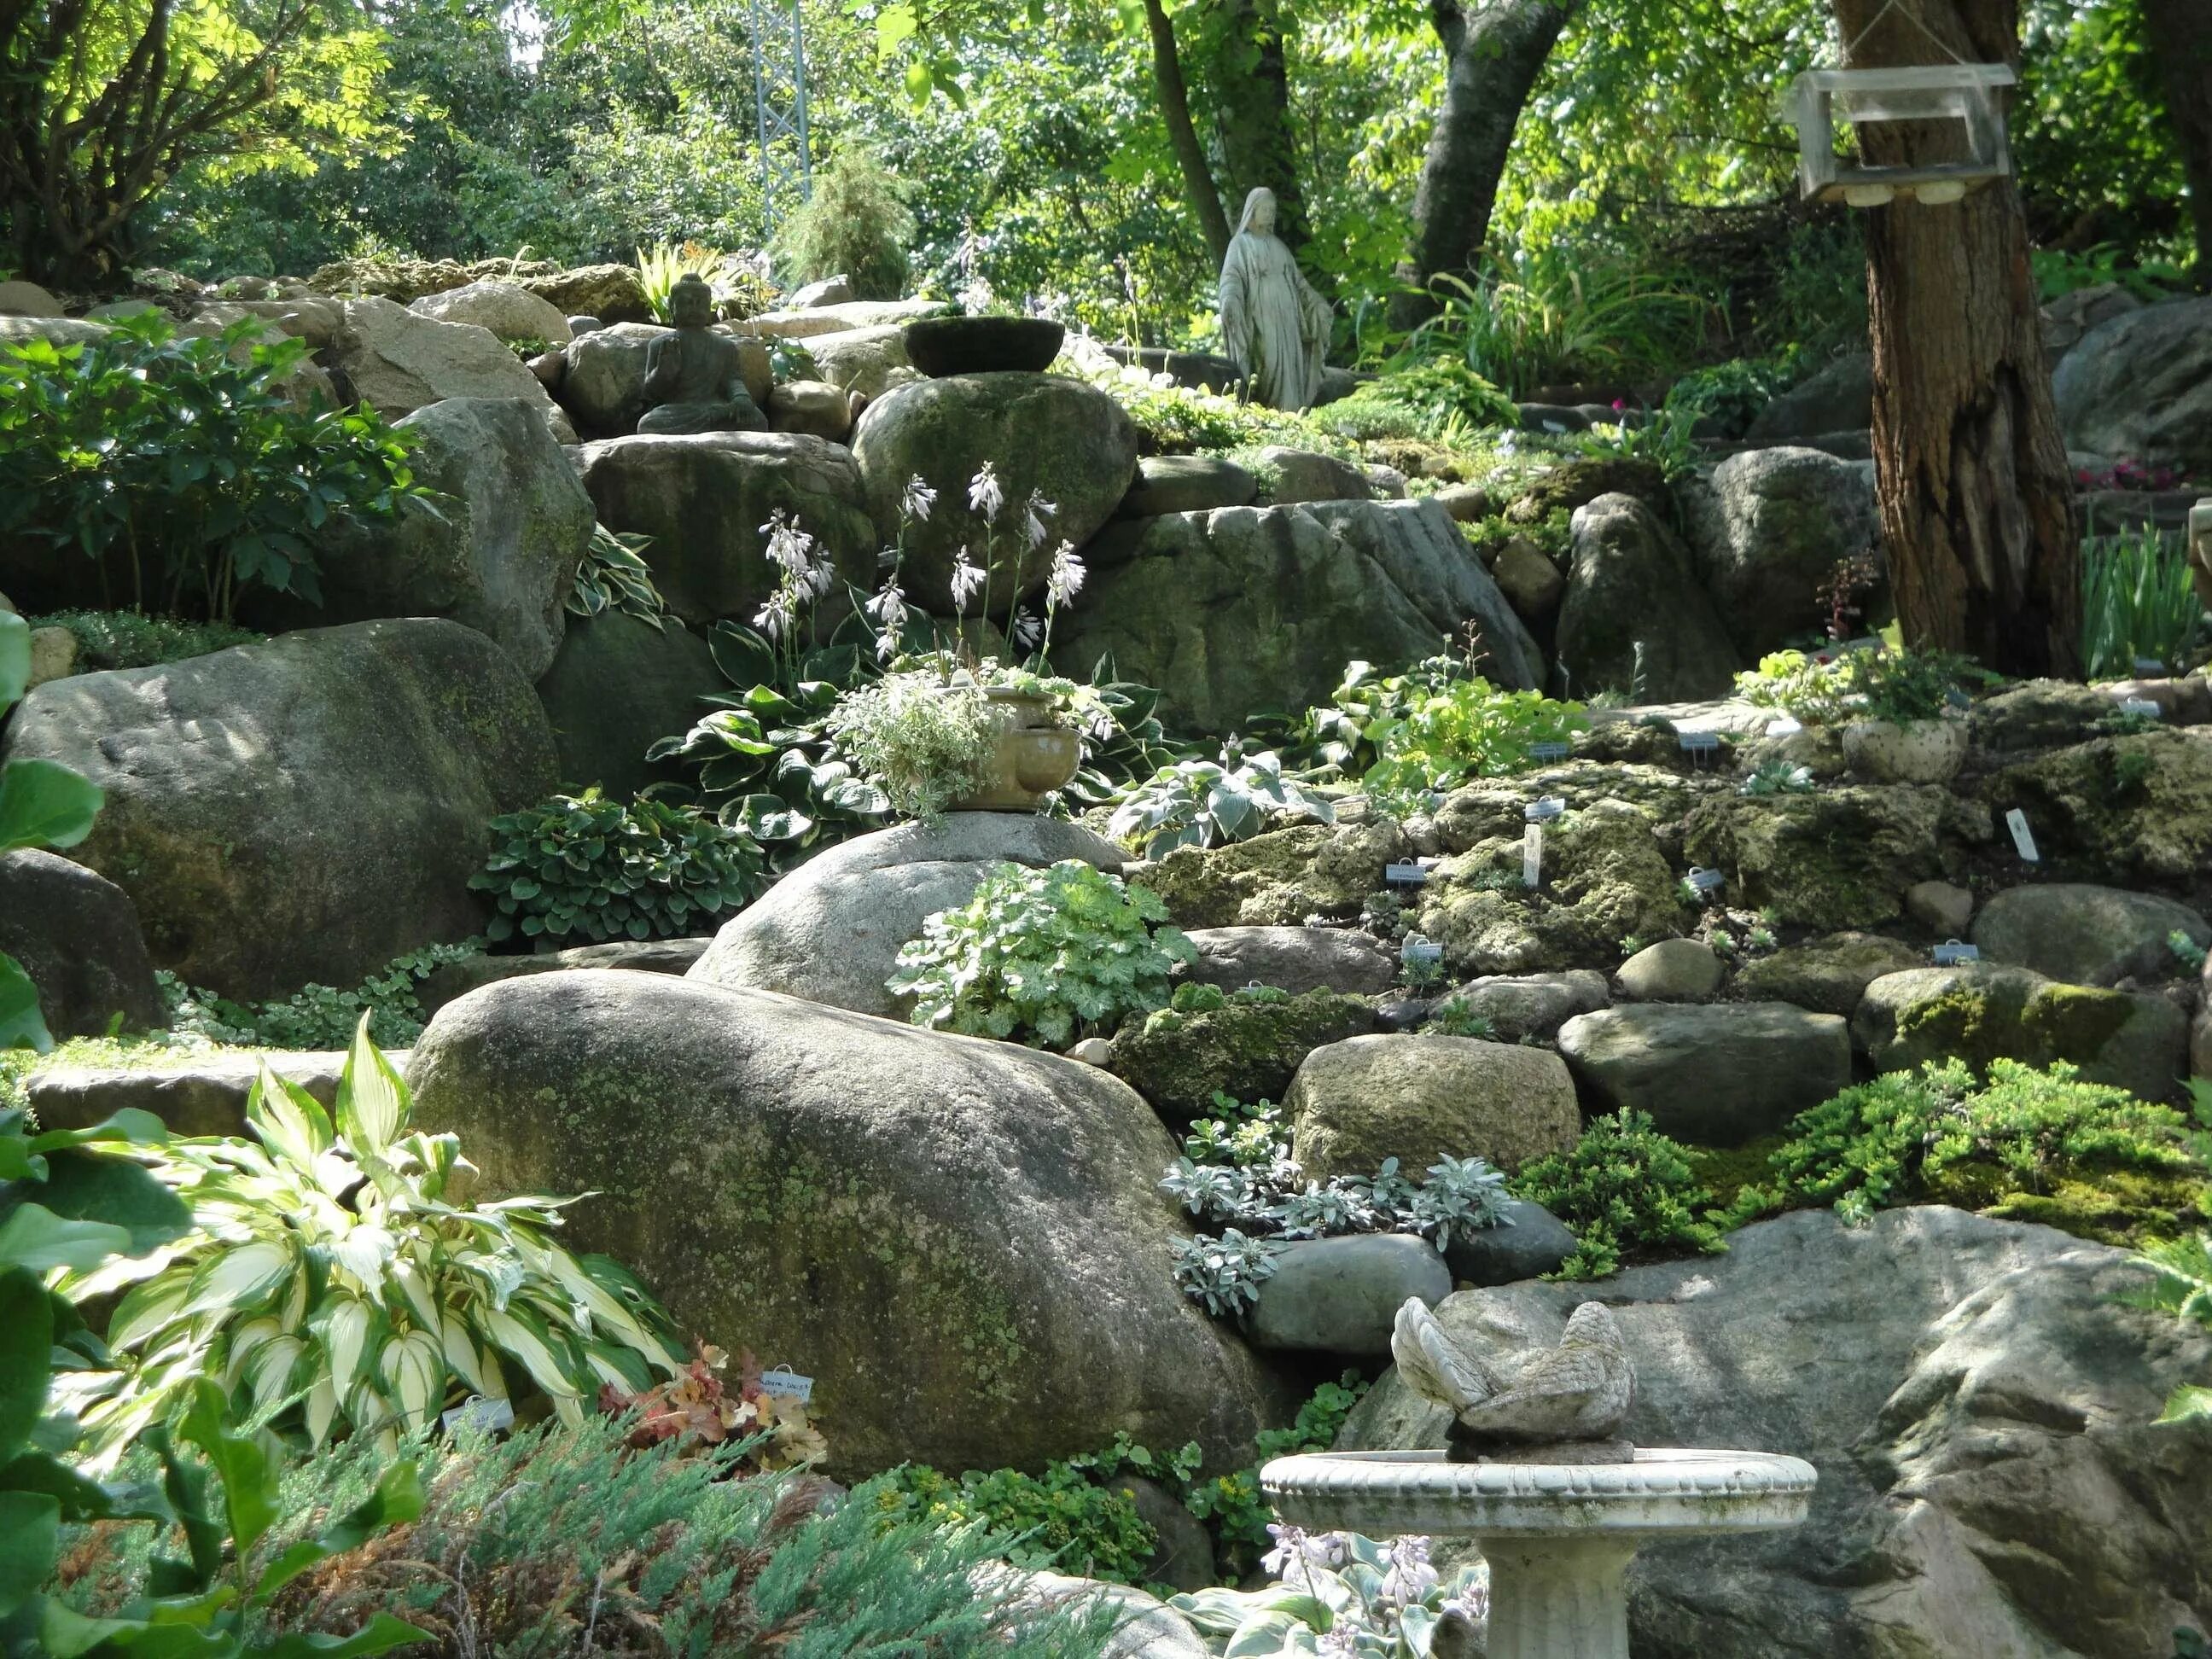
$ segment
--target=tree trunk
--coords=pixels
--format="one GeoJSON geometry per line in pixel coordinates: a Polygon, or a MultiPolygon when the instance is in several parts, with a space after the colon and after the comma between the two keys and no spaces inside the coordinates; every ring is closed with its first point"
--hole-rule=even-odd
{"type": "Polygon", "coordinates": [[[1154,80],[1170,144],[1184,179],[1186,194],[1218,265],[1226,256],[1232,233],[1190,114],[1188,93],[1172,24],[1161,0],[1144,0],[1152,51],[1154,80]]]}
{"type": "MultiPolygon", "coordinates": [[[[1583,0],[1496,0],[1478,9],[1466,0],[1431,0],[1431,22],[1447,56],[1447,79],[1413,204],[1417,238],[1411,261],[1401,272],[1413,287],[1423,289],[1438,275],[1470,276],[1479,262],[1517,120],[1562,30],[1579,9],[1583,0]]],[[[1393,307],[1393,322],[1408,327],[1434,308],[1426,292],[1404,295],[1393,307]]]]}
{"type": "MultiPolygon", "coordinates": [[[[2042,342],[2025,221],[2014,180],[2008,177],[1976,189],[1958,204],[1931,207],[1905,200],[1867,211],[1869,289],[1875,392],[1873,434],[1880,511],[1903,636],[1909,647],[1960,650],[2011,676],[2070,675],[2079,672],[2079,550],[2068,465],[2042,342]]],[[[1969,62],[2016,62],[2020,39],[2016,0],[1918,0],[1917,17],[1951,51],[1969,62]]],[[[1895,9],[1862,40],[1883,0],[1834,0],[1841,37],[1857,41],[1850,68],[1887,67],[1945,61],[1937,46],[1895,9]]],[[[1955,134],[1925,123],[1863,128],[1861,139],[1869,161],[1886,165],[1954,159],[1955,134]]]]}
{"type": "Polygon", "coordinates": [[[1273,190],[1277,200],[1276,234],[1295,251],[1302,248],[1310,235],[1299,177],[1290,102],[1282,21],[1275,0],[1218,0],[1223,35],[1214,79],[1219,136],[1233,201],[1240,210],[1244,195],[1257,186],[1273,190]]]}
{"type": "Polygon", "coordinates": [[[2197,246],[2196,278],[2198,288],[2212,292],[2212,6],[2204,0],[2142,0],[2148,46],[2160,66],[2168,118],[2176,135],[2189,185],[2197,246]]]}

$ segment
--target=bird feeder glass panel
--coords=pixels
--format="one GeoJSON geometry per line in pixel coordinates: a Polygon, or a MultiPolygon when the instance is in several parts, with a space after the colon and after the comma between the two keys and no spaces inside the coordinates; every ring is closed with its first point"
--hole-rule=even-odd
{"type": "Polygon", "coordinates": [[[1875,70],[1822,70],[1800,75],[1791,87],[1790,115],[1799,134],[1801,192],[1805,197],[1871,208],[1900,198],[1933,205],[1958,201],[1972,188],[2009,174],[2012,167],[1998,92],[2017,80],[2009,64],[1957,64],[1875,70]],[[1901,166],[1873,165],[1836,151],[1836,124],[1839,118],[1859,136],[1859,158],[1865,155],[1863,128],[1911,122],[1929,130],[1917,149],[1951,153],[1949,158],[1901,166]],[[1943,125],[1955,128],[1956,137],[1945,143],[1936,129],[1943,125]]]}

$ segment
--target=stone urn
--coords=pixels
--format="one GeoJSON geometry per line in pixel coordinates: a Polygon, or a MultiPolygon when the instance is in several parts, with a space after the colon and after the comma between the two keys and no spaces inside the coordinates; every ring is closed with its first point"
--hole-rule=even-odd
{"type": "Polygon", "coordinates": [[[1844,727],[1841,739],[1844,759],[1854,774],[1870,781],[1907,784],[1938,784],[1948,781],[1962,769],[1969,747],[1968,727],[1963,720],[1937,718],[1900,723],[1876,720],[1856,722],[1844,727]]]}
{"type": "Polygon", "coordinates": [[[906,325],[903,334],[908,361],[915,368],[933,378],[1000,371],[1042,372],[1058,356],[1065,337],[1064,325],[1051,319],[989,316],[927,319],[906,325]]]}
{"type": "Polygon", "coordinates": [[[1080,741],[1077,734],[1054,720],[1053,698],[1002,686],[986,690],[994,729],[993,750],[982,788],[951,805],[952,811],[1033,811],[1047,795],[1065,787],[1073,777],[1080,762],[1080,741]]]}

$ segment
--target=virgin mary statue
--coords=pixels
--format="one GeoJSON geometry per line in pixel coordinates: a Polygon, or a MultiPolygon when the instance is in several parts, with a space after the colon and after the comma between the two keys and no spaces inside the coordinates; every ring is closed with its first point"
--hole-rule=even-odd
{"type": "Polygon", "coordinates": [[[1277,200],[1270,189],[1250,191],[1219,276],[1219,307],[1226,351],[1246,378],[1248,397],[1255,402],[1279,409],[1300,410],[1311,407],[1319,395],[1332,319],[1329,303],[1305,281],[1289,247],[1274,234],[1277,200]]]}

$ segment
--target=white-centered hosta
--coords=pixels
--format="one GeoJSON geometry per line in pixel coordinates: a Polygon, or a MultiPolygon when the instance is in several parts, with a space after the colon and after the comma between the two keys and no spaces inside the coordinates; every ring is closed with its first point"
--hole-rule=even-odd
{"type": "Polygon", "coordinates": [[[471,1395],[505,1399],[514,1365],[569,1420],[578,1419],[605,1382],[635,1395],[683,1364],[663,1311],[623,1268],[602,1256],[578,1257],[553,1240],[566,1200],[523,1196],[462,1207],[446,1201],[449,1182],[468,1166],[454,1137],[410,1130],[410,1101],[404,1082],[368,1039],[364,1021],[341,1077],[333,1119],[305,1090],[264,1068],[246,1109],[256,1142],[224,1137],[173,1140],[146,1154],[156,1174],[193,1207],[195,1231],[151,1255],[65,1278],[60,1287],[78,1301],[127,1289],[111,1317],[107,1344],[131,1370],[79,1376],[73,1393],[94,1455],[111,1457],[204,1371],[220,1379],[243,1419],[264,1422],[296,1409],[309,1438],[319,1446],[337,1428],[397,1435],[471,1395]]]}

